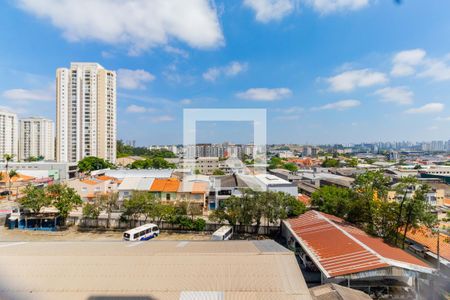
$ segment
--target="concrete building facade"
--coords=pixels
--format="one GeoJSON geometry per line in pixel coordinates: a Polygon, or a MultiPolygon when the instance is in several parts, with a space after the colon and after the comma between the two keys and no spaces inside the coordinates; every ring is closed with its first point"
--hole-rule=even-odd
{"type": "Polygon", "coordinates": [[[37,117],[30,117],[32,118],[20,119],[19,122],[19,160],[25,160],[31,157],[42,157],[46,160],[51,161],[55,159],[55,149],[54,145],[55,141],[54,130],[54,122],[49,119],[37,117]]]}
{"type": "Polygon", "coordinates": [[[13,113],[4,110],[0,110],[0,160],[3,160],[4,154],[10,154],[14,155],[13,160],[16,160],[18,156],[18,122],[17,115],[13,113]]]}
{"type": "Polygon", "coordinates": [[[70,68],[58,68],[56,74],[57,105],[56,148],[57,160],[64,162],[76,162],[88,156],[96,156],[114,163],[116,159],[116,72],[105,69],[97,63],[71,63],[70,68]]]}

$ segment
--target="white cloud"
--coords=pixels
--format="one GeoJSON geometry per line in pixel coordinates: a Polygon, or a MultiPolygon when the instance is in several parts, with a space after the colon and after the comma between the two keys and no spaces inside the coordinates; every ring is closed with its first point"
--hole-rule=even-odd
{"type": "Polygon", "coordinates": [[[189,57],[189,53],[186,51],[182,49],[178,48],[168,45],[164,47],[165,52],[172,54],[178,55],[184,58],[188,58],[189,57]]]}
{"type": "Polygon", "coordinates": [[[202,75],[205,80],[210,81],[214,81],[220,76],[221,72],[219,68],[213,67],[215,68],[210,68],[202,75]]]}
{"type": "Polygon", "coordinates": [[[214,67],[210,68],[205,72],[202,75],[204,79],[208,81],[212,81],[212,82],[216,80],[222,75],[224,75],[230,77],[235,76],[247,70],[248,64],[235,61],[233,61],[228,64],[228,65],[220,67],[214,67]]]}
{"type": "Polygon", "coordinates": [[[276,119],[282,121],[291,121],[300,119],[300,115],[279,115],[281,116],[277,116],[276,119]]]}
{"type": "Polygon", "coordinates": [[[151,120],[153,123],[157,123],[173,121],[175,119],[172,116],[168,115],[162,115],[160,116],[152,117],[151,120]]]}
{"type": "Polygon", "coordinates": [[[183,0],[157,0],[147,1],[133,0],[127,1],[95,0],[74,1],[70,0],[18,0],[18,7],[40,18],[49,19],[51,23],[62,31],[64,36],[67,40],[75,42],[87,40],[94,40],[115,45],[130,45],[130,54],[138,54],[143,50],[162,45],[167,45],[171,39],[178,40],[186,43],[192,47],[204,49],[223,45],[224,40],[216,9],[211,1],[205,0],[193,0],[189,1],[183,0]]]}
{"type": "Polygon", "coordinates": [[[436,120],[439,121],[450,121],[450,116],[446,117],[437,117],[436,120]]]}
{"type": "Polygon", "coordinates": [[[434,79],[432,80],[441,81],[450,80],[450,66],[448,65],[446,60],[437,60],[433,59],[431,60],[427,60],[425,63],[425,67],[423,72],[419,73],[418,77],[426,77],[434,79]]]}
{"type": "Polygon", "coordinates": [[[154,75],[144,70],[138,69],[140,70],[119,69],[117,72],[117,83],[119,87],[126,89],[145,89],[145,83],[152,81],[156,78],[154,75]]]}
{"type": "Polygon", "coordinates": [[[192,104],[192,100],[187,98],[183,99],[179,102],[183,105],[188,105],[192,104]]]}
{"type": "Polygon", "coordinates": [[[273,101],[278,100],[292,96],[292,92],[289,88],[251,88],[247,90],[236,94],[238,98],[256,101],[273,101]]]}
{"type": "Polygon", "coordinates": [[[403,105],[411,104],[413,101],[414,93],[406,87],[402,86],[398,87],[388,87],[381,89],[377,90],[374,94],[377,95],[381,97],[381,101],[386,102],[390,102],[398,104],[403,105]]]}
{"type": "Polygon", "coordinates": [[[256,20],[263,23],[267,23],[271,21],[279,20],[291,13],[294,9],[295,0],[244,0],[244,5],[250,8],[255,12],[255,16],[256,20]]]}
{"type": "Polygon", "coordinates": [[[348,10],[355,11],[363,8],[369,5],[369,0],[308,0],[307,3],[314,8],[313,9],[322,14],[329,14],[335,12],[348,10]]]}
{"type": "Polygon", "coordinates": [[[312,110],[336,110],[341,111],[360,106],[361,102],[357,100],[349,99],[345,100],[343,100],[332,103],[327,104],[319,107],[312,108],[312,110]]]}
{"type": "Polygon", "coordinates": [[[133,105],[129,105],[126,109],[126,112],[133,113],[141,113],[152,112],[156,110],[152,108],[148,108],[143,106],[134,105],[133,103],[133,105]]]}
{"type": "Polygon", "coordinates": [[[444,104],[435,102],[436,103],[429,103],[417,108],[412,108],[405,111],[405,113],[412,114],[432,113],[435,113],[443,111],[444,107],[445,107],[444,104]]]}
{"type": "Polygon", "coordinates": [[[330,89],[337,92],[344,91],[351,91],[358,87],[367,87],[382,84],[388,82],[387,76],[384,73],[372,71],[369,69],[362,69],[358,70],[347,71],[335,76],[328,78],[327,80],[330,85],[330,89]]]}
{"type": "Polygon", "coordinates": [[[2,95],[5,98],[9,100],[26,101],[51,101],[55,99],[55,92],[49,89],[45,90],[21,89],[11,89],[3,92],[2,95]]]}
{"type": "Polygon", "coordinates": [[[278,111],[285,114],[293,114],[300,113],[304,111],[304,109],[303,107],[293,106],[294,107],[282,108],[276,110],[278,111]]]}
{"type": "Polygon", "coordinates": [[[399,52],[394,56],[393,61],[393,67],[391,71],[391,75],[396,77],[412,75],[416,73],[416,67],[421,64],[424,60],[426,53],[423,49],[414,49],[410,50],[407,50],[399,52]]]}

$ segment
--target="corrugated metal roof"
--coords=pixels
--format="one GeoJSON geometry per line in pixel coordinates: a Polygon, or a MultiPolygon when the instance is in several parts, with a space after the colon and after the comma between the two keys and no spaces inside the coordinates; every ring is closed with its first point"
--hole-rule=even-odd
{"type": "Polygon", "coordinates": [[[330,215],[315,211],[308,211],[308,212],[294,219],[290,219],[285,223],[297,237],[299,242],[327,277],[333,277],[340,276],[387,267],[394,266],[416,271],[431,273],[432,269],[424,262],[402,250],[388,245],[378,238],[371,237],[361,230],[350,225],[340,218],[330,215]]]}
{"type": "MultiPolygon", "coordinates": [[[[0,268],[5,275],[0,283],[0,299],[88,299],[95,296],[139,296],[145,299],[180,299],[180,296],[221,296],[217,299],[286,299],[311,300],[309,292],[293,253],[289,251],[266,251],[278,246],[269,244],[262,248],[251,241],[190,241],[180,248],[180,241],[163,241],[153,240],[148,242],[66,242],[0,243],[0,268]]],[[[266,243],[276,243],[272,241],[266,243]]]]}
{"type": "Polygon", "coordinates": [[[153,178],[139,178],[130,177],[123,179],[123,180],[120,185],[119,184],[118,190],[127,190],[144,191],[148,191],[152,185],[152,184],[155,179],[153,178]]]}

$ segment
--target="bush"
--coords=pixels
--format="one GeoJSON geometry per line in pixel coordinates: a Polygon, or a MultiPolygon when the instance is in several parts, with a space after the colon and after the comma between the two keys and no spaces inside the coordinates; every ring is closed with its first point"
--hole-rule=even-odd
{"type": "Polygon", "coordinates": [[[206,221],[204,219],[198,218],[200,219],[195,219],[193,223],[193,229],[197,231],[203,231],[206,227],[206,221]]]}

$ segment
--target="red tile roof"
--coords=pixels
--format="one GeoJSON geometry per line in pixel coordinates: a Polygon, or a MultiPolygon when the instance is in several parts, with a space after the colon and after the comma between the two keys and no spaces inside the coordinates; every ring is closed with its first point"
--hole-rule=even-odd
{"type": "Polygon", "coordinates": [[[311,198],[308,196],[304,194],[299,194],[298,196],[298,200],[307,206],[310,206],[311,204],[311,198]]]}
{"type": "Polygon", "coordinates": [[[171,178],[163,179],[156,178],[153,182],[151,188],[150,186],[150,191],[157,192],[177,192],[180,184],[179,180],[175,178],[171,178]]]}
{"type": "MultiPolygon", "coordinates": [[[[437,238],[436,234],[433,234],[428,228],[421,227],[421,228],[409,230],[407,233],[407,238],[416,242],[417,243],[422,245],[428,248],[432,253],[437,254],[437,238]]],[[[444,234],[440,233],[439,250],[441,258],[442,257],[449,261],[450,261],[450,237],[444,234]]]]}
{"type": "Polygon", "coordinates": [[[419,269],[425,272],[431,272],[431,268],[424,262],[402,250],[388,245],[379,238],[375,238],[370,236],[363,231],[345,222],[341,218],[312,210],[295,218],[287,220],[287,223],[298,238],[303,247],[328,277],[333,277],[345,275],[387,267],[400,265],[405,268],[415,270],[419,269]]]}

